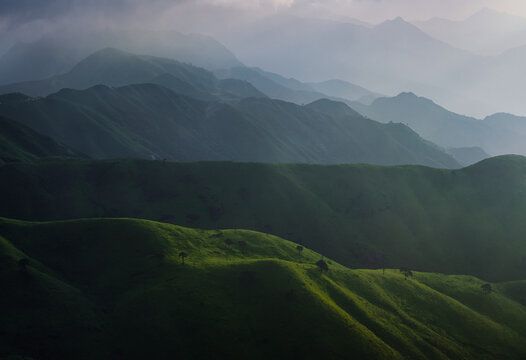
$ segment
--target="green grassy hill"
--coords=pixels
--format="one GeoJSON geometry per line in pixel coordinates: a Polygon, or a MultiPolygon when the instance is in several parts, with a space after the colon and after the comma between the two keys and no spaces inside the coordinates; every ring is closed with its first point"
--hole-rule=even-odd
{"type": "Polygon", "coordinates": [[[449,359],[520,359],[526,355],[526,309],[494,284],[496,291],[489,295],[482,293],[480,280],[471,277],[418,273],[407,280],[396,270],[350,270],[328,259],[328,272],[321,272],[315,264],[322,256],[305,248],[300,254],[294,243],[266,234],[240,230],[198,230],[141,220],[123,219],[99,219],[44,223],[32,223],[0,219],[0,277],[3,290],[0,299],[0,356],[16,355],[36,358],[99,358],[213,358],[266,359],[270,358],[449,359]],[[29,265],[24,269],[17,264],[22,259],[29,259],[29,265]],[[179,257],[180,251],[188,254],[183,265],[179,257]]]}
{"type": "Polygon", "coordinates": [[[242,228],[271,233],[302,244],[351,267],[367,268],[408,266],[417,270],[455,274],[468,274],[494,281],[526,279],[526,223],[523,218],[526,211],[526,159],[517,155],[489,159],[462,170],[441,170],[415,166],[381,167],[366,165],[329,166],[309,165],[230,163],[176,163],[132,160],[106,161],[51,161],[34,164],[13,164],[0,166],[0,216],[30,220],[51,220],[86,217],[136,217],[201,228],[242,228]]]}
{"type": "Polygon", "coordinates": [[[46,136],[41,135],[26,126],[22,124],[4,117],[0,116],[0,164],[12,162],[31,162],[43,157],[84,157],[83,155],[61,144],[46,136]]]}

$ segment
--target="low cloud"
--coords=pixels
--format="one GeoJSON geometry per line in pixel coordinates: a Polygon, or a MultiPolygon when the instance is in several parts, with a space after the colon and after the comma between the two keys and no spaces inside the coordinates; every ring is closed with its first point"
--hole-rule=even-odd
{"type": "Polygon", "coordinates": [[[464,18],[483,7],[487,7],[520,15],[526,16],[526,2],[522,0],[148,0],[0,0],[0,30],[4,36],[0,37],[0,53],[17,41],[30,41],[44,33],[65,25],[107,27],[121,27],[126,26],[156,29],[171,28],[182,31],[200,32],[211,35],[219,28],[241,23],[250,27],[252,19],[267,14],[282,12],[293,15],[321,17],[339,19],[354,18],[373,23],[378,23],[387,19],[401,16],[408,20],[416,20],[434,17],[464,18]]]}

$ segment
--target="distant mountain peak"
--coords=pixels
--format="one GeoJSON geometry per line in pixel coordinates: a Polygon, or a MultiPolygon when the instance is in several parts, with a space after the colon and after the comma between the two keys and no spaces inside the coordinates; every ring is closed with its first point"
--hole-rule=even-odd
{"type": "Polygon", "coordinates": [[[374,27],[375,30],[388,33],[396,37],[401,34],[406,35],[416,36],[423,37],[421,36],[429,37],[422,30],[413,24],[406,21],[401,17],[396,17],[396,18],[385,21],[379,24],[374,27]]]}
{"type": "Polygon", "coordinates": [[[492,9],[485,7],[483,8],[482,8],[469,17],[470,18],[482,17],[500,15],[498,16],[504,15],[509,16],[513,16],[513,15],[502,12],[492,9]]]}
{"type": "Polygon", "coordinates": [[[396,96],[396,97],[401,98],[420,98],[417,95],[412,92],[401,92],[401,93],[396,96]]]}
{"type": "Polygon", "coordinates": [[[391,19],[385,21],[377,25],[376,27],[393,27],[416,28],[415,26],[408,22],[403,19],[402,17],[398,16],[398,17],[391,19]]]}
{"type": "Polygon", "coordinates": [[[402,92],[396,96],[395,95],[395,99],[403,99],[407,100],[424,102],[438,106],[434,101],[428,98],[419,96],[412,92],[402,92]]]}
{"type": "Polygon", "coordinates": [[[133,56],[134,54],[115,48],[111,47],[105,47],[105,48],[98,50],[94,52],[90,55],[85,58],[86,59],[103,57],[118,56],[133,56]]]}
{"type": "Polygon", "coordinates": [[[336,116],[340,117],[345,116],[362,117],[360,114],[343,102],[324,98],[315,101],[309,104],[305,105],[306,108],[312,109],[330,116],[336,116]]]}
{"type": "Polygon", "coordinates": [[[506,27],[511,26],[513,27],[516,26],[522,27],[526,21],[526,18],[516,15],[488,8],[482,8],[466,19],[465,21],[470,22],[477,22],[488,23],[485,25],[491,25],[493,22],[493,26],[500,26],[504,23],[506,27]]]}
{"type": "Polygon", "coordinates": [[[393,97],[382,97],[375,99],[372,105],[376,104],[385,103],[394,103],[405,104],[412,107],[417,106],[422,106],[431,107],[442,110],[447,111],[447,110],[443,108],[430,99],[425,97],[421,97],[417,95],[412,92],[402,92],[397,95],[393,97]]]}
{"type": "Polygon", "coordinates": [[[401,92],[401,93],[394,97],[394,99],[398,99],[398,100],[415,102],[417,101],[423,103],[427,103],[436,105],[433,101],[427,98],[423,97],[421,97],[412,92],[401,92]]]}

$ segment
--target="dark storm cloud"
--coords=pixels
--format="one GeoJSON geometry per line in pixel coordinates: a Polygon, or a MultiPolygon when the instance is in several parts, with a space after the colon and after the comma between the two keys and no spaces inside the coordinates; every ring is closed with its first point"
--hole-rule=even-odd
{"type": "Polygon", "coordinates": [[[6,17],[22,19],[34,19],[40,17],[49,17],[56,16],[61,14],[70,7],[73,1],[69,0],[51,0],[47,1],[31,0],[4,0],[0,2],[0,14],[2,17],[6,17]]]}
{"type": "Polygon", "coordinates": [[[168,9],[184,3],[188,3],[193,0],[54,0],[0,0],[0,56],[6,52],[10,47],[19,42],[33,42],[48,33],[72,26],[77,29],[101,28],[110,26],[121,27],[143,24],[157,25],[156,19],[168,9]]]}
{"type": "Polygon", "coordinates": [[[133,0],[29,0],[0,0],[0,19],[7,21],[10,26],[38,20],[51,21],[73,14],[78,15],[95,13],[108,15],[117,14],[121,15],[135,12],[139,8],[150,7],[157,8],[168,7],[185,2],[187,0],[151,0],[147,1],[133,0]]]}

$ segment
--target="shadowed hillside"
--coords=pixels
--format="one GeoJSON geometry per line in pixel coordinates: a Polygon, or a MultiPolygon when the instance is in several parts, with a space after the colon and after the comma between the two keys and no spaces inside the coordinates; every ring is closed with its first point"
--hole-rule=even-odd
{"type": "MultiPolygon", "coordinates": [[[[304,106],[266,98],[248,98],[231,104],[209,101],[205,102],[181,95],[162,86],[153,84],[138,84],[115,88],[99,85],[82,91],[65,89],[44,98],[31,98],[23,102],[7,102],[0,104],[0,113],[22,122],[30,127],[94,158],[119,158],[126,157],[183,161],[238,161],[324,163],[369,163],[385,165],[414,164],[451,168],[459,167],[458,163],[441,149],[421,138],[409,128],[400,124],[382,124],[364,118],[343,104],[324,100],[327,108],[347,108],[346,114],[335,116],[329,111],[318,111],[316,103],[304,106]]],[[[234,92],[241,89],[228,82],[227,88],[234,92]]]]}
{"type": "Polygon", "coordinates": [[[524,279],[526,248],[523,238],[526,228],[522,213],[526,213],[526,158],[510,156],[490,159],[461,170],[439,170],[417,166],[381,167],[365,165],[334,166],[250,164],[236,163],[197,163],[179,164],[136,160],[96,162],[88,161],[52,161],[33,165],[17,164],[0,166],[0,215],[19,219],[46,220],[86,217],[122,216],[143,218],[202,228],[244,228],[275,234],[310,247],[348,266],[377,268],[409,266],[417,270],[474,275],[487,280],[503,280],[524,279]]]}
{"type": "Polygon", "coordinates": [[[85,156],[58,143],[46,136],[41,135],[26,126],[12,120],[0,116],[0,164],[11,162],[21,162],[34,161],[43,157],[85,157],[85,156]]]}

